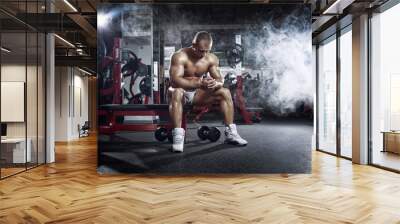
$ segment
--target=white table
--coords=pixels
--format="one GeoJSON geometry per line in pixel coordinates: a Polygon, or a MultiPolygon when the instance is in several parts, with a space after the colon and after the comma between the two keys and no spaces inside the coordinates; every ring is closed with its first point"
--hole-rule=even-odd
{"type": "Polygon", "coordinates": [[[31,149],[31,139],[27,138],[25,143],[25,138],[4,138],[6,139],[1,139],[2,150],[4,146],[5,147],[13,147],[12,150],[13,163],[20,163],[31,162],[31,156],[32,158],[31,149]],[[25,152],[25,148],[26,142],[28,143],[25,152]]]}

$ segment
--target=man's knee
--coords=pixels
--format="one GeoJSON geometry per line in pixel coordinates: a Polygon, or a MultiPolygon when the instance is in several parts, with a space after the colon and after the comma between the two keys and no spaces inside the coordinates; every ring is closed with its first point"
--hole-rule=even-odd
{"type": "Polygon", "coordinates": [[[181,101],[183,99],[184,91],[182,88],[175,88],[172,90],[171,97],[172,95],[172,100],[181,101]]]}
{"type": "Polygon", "coordinates": [[[218,89],[216,93],[224,99],[231,99],[231,94],[229,90],[229,89],[223,87],[219,89],[219,91],[218,89]]]}

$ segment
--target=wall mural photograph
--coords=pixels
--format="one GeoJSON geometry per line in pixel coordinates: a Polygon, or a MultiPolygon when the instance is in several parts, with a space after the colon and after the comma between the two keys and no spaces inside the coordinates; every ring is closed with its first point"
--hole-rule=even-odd
{"type": "Polygon", "coordinates": [[[311,142],[313,130],[313,87],[311,51],[311,11],[309,5],[215,4],[101,4],[98,8],[98,138],[98,173],[155,173],[159,174],[220,173],[311,173],[311,142]]]}

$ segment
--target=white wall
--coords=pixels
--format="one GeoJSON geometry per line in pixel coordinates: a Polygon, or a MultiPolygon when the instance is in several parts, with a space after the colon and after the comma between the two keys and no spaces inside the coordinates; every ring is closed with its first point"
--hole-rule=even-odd
{"type": "MultiPolygon", "coordinates": [[[[1,67],[1,81],[6,82],[22,82],[26,83],[30,86],[36,86],[36,80],[32,80],[31,75],[36,75],[36,67],[30,66],[25,67],[25,64],[22,65],[18,64],[3,64],[1,67]],[[28,75],[28,84],[25,79],[26,75],[26,71],[28,75]]],[[[28,135],[30,134],[29,129],[36,130],[36,126],[37,114],[32,112],[36,112],[37,102],[36,91],[36,87],[34,88],[27,88],[27,106],[32,108],[27,108],[28,135]]],[[[25,137],[25,128],[26,122],[8,122],[7,133],[9,137],[25,137]]],[[[9,108],[1,108],[1,110],[6,110],[9,108]]],[[[42,105],[39,105],[40,108],[42,105]]],[[[41,70],[38,71],[41,72],[41,70]]]]}
{"type": "Polygon", "coordinates": [[[79,72],[77,76],[76,71],[78,70],[75,70],[74,81],[73,85],[74,87],[73,96],[72,96],[74,101],[73,103],[74,107],[72,109],[71,132],[72,138],[78,138],[79,136],[78,129],[78,125],[83,125],[85,121],[88,121],[88,78],[80,75],[83,74],[79,72]]]}
{"type": "MultiPolygon", "coordinates": [[[[39,158],[39,164],[44,162],[45,139],[44,139],[45,132],[44,128],[45,124],[44,109],[44,102],[45,98],[44,95],[45,91],[43,87],[44,85],[44,74],[41,67],[15,63],[13,64],[3,64],[1,67],[1,82],[24,82],[26,86],[26,105],[23,105],[20,112],[24,114],[26,111],[26,119],[21,122],[7,122],[7,138],[24,138],[25,134],[30,141],[31,154],[33,162],[36,162],[36,158],[39,158]],[[40,155],[37,157],[37,152],[40,155]]],[[[7,108],[1,107],[2,112],[13,113],[12,108],[7,108]]],[[[19,93],[24,95],[24,90],[19,93]]],[[[2,95],[2,98],[7,97],[7,95],[2,95]]]]}
{"type": "Polygon", "coordinates": [[[55,141],[68,141],[68,123],[69,112],[68,110],[69,104],[68,102],[69,98],[68,94],[70,81],[69,80],[69,69],[66,67],[56,67],[55,70],[55,141]]]}
{"type": "Polygon", "coordinates": [[[70,141],[79,138],[78,125],[83,125],[88,119],[88,79],[82,72],[75,68],[69,67],[56,67],[55,100],[55,124],[56,128],[55,139],[57,141],[70,141]]]}

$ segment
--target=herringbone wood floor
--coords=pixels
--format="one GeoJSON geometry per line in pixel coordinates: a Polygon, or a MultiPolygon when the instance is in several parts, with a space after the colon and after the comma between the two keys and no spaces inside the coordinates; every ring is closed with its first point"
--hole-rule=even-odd
{"type": "Polygon", "coordinates": [[[309,175],[250,175],[198,176],[149,176],[137,175],[101,176],[96,173],[96,139],[92,137],[67,144],[57,144],[57,163],[40,167],[10,178],[0,181],[0,223],[174,223],[332,223],[400,223],[400,175],[368,166],[353,165],[348,161],[318,152],[313,152],[313,173],[309,175]]]}

